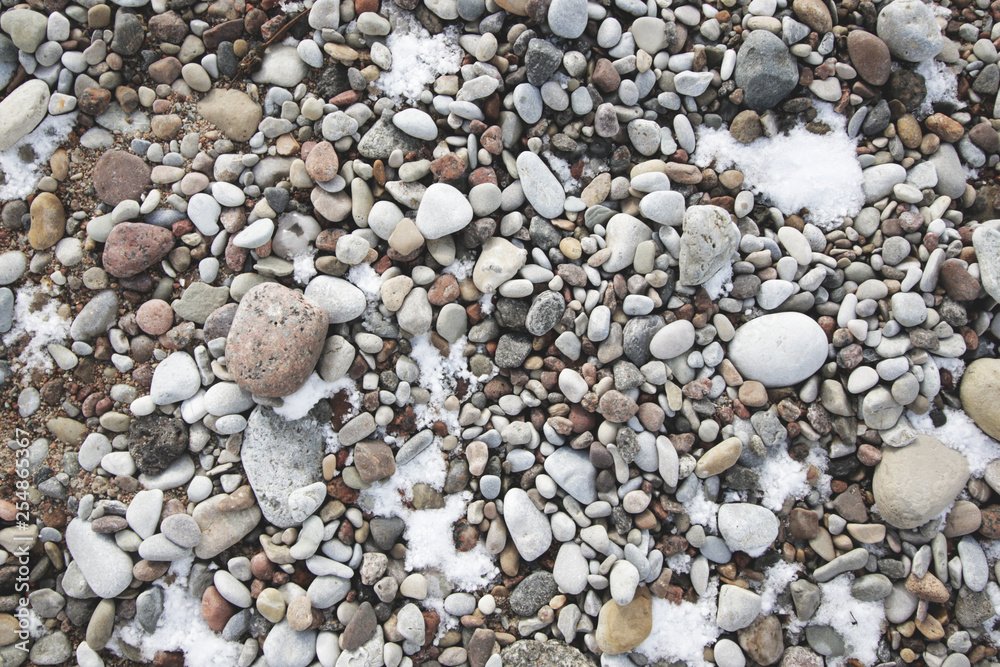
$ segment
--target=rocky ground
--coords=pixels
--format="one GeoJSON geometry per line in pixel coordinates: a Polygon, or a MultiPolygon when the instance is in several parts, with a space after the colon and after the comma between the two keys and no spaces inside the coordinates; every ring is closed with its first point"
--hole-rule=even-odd
{"type": "Polygon", "coordinates": [[[0,665],[294,667],[744,665],[992,667],[1000,643],[1000,359],[1000,218],[996,167],[1000,150],[1000,1],[760,0],[318,0],[312,3],[232,0],[3,0],[0,18],[0,385],[5,442],[0,475],[0,665]]]}

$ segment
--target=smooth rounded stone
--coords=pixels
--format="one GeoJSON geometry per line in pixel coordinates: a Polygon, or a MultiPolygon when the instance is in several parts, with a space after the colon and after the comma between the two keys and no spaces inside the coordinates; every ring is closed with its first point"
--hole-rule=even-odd
{"type": "Polygon", "coordinates": [[[869,602],[882,600],[888,597],[892,593],[893,587],[891,580],[883,574],[874,573],[861,576],[854,580],[851,589],[853,597],[859,600],[869,602]]]}
{"type": "Polygon", "coordinates": [[[132,582],[132,561],[128,554],[121,550],[115,542],[113,536],[94,533],[90,524],[76,517],[67,526],[65,536],[67,547],[81,573],[89,586],[97,596],[104,598],[113,598],[123,592],[132,582]]]}
{"type": "Polygon", "coordinates": [[[564,447],[555,450],[546,460],[544,466],[547,474],[565,491],[580,503],[587,505],[597,500],[596,477],[597,472],[591,463],[585,450],[575,450],[564,447]]]}
{"type": "Polygon", "coordinates": [[[912,62],[921,62],[934,57],[942,50],[942,39],[939,26],[930,7],[920,0],[895,0],[883,8],[878,17],[877,24],[877,34],[886,44],[892,54],[898,58],[912,62]]]}
{"type": "Polygon", "coordinates": [[[463,229],[473,220],[473,210],[464,194],[453,186],[443,183],[433,183],[425,192],[418,208],[415,223],[422,236],[429,240],[438,239],[463,229]]]}
{"type": "Polygon", "coordinates": [[[854,370],[848,378],[847,387],[848,391],[853,394],[861,394],[875,386],[879,381],[879,375],[876,370],[868,366],[860,366],[854,370]]]}
{"type": "Polygon", "coordinates": [[[735,465],[744,449],[742,443],[738,437],[729,437],[710,449],[699,459],[695,469],[696,476],[703,479],[720,474],[735,465]]]}
{"type": "Polygon", "coordinates": [[[753,557],[762,555],[778,536],[779,521],[771,511],[763,507],[746,503],[728,503],[720,507],[718,514],[718,523],[719,531],[729,548],[735,551],[742,551],[753,557]]]}
{"type": "Polygon", "coordinates": [[[995,402],[995,397],[1000,395],[1000,359],[980,358],[969,364],[961,380],[960,395],[963,409],[981,430],[994,439],[1000,439],[1000,413],[995,402]]]}
{"type": "Polygon", "coordinates": [[[290,627],[287,620],[282,620],[271,629],[263,643],[261,649],[269,667],[306,667],[312,663],[316,656],[316,630],[295,631],[290,627]]]}
{"type": "Polygon", "coordinates": [[[770,109],[776,105],[798,85],[798,69],[794,58],[780,38],[766,30],[753,30],[738,50],[734,74],[736,85],[745,91],[744,103],[750,109],[760,112],[770,109]]]}
{"type": "Polygon", "coordinates": [[[173,543],[160,533],[157,533],[143,540],[139,547],[138,553],[140,557],[148,561],[157,562],[162,562],[180,560],[190,555],[190,550],[181,547],[173,543]]]}
{"type": "Polygon", "coordinates": [[[735,632],[749,626],[761,614],[762,604],[760,596],[752,591],[734,585],[724,584],[719,591],[716,624],[723,630],[727,632],[735,632]]]}
{"type": "Polygon", "coordinates": [[[151,184],[151,168],[141,157],[119,150],[107,150],[95,164],[92,175],[94,188],[99,199],[109,206],[116,206],[126,200],[138,200],[151,184]]]}
{"type": "Polygon", "coordinates": [[[938,515],[950,506],[967,482],[970,474],[967,460],[961,453],[947,447],[934,437],[920,434],[910,445],[901,448],[889,447],[883,449],[882,460],[876,468],[873,480],[873,491],[880,515],[889,524],[900,529],[912,529],[921,526],[938,515]]]}
{"type": "Polygon", "coordinates": [[[424,111],[414,108],[408,108],[395,113],[392,118],[392,123],[399,129],[412,137],[426,141],[432,141],[436,139],[438,134],[437,127],[432,117],[424,111]]]}
{"type": "Polygon", "coordinates": [[[732,640],[723,638],[716,642],[713,648],[715,661],[718,667],[745,667],[746,659],[738,644],[732,640]]]}
{"type": "Polygon", "coordinates": [[[201,387],[201,376],[194,359],[188,353],[179,351],[171,354],[158,364],[154,371],[150,388],[150,395],[156,405],[166,405],[183,401],[195,395],[201,387]]]}
{"type": "Polygon", "coordinates": [[[897,292],[890,299],[893,318],[901,325],[905,327],[914,327],[923,324],[927,318],[927,308],[921,294],[912,292],[897,292]]]}
{"type": "Polygon", "coordinates": [[[868,427],[882,430],[892,428],[897,422],[903,411],[903,406],[896,402],[888,389],[878,386],[867,393],[862,402],[861,412],[868,427]]]}
{"type": "Polygon", "coordinates": [[[237,384],[245,390],[258,395],[271,397],[286,396],[298,390],[306,381],[316,364],[322,351],[328,327],[328,318],[325,311],[298,293],[276,283],[264,283],[253,288],[245,294],[233,319],[226,350],[229,370],[237,384]]]}
{"type": "Polygon", "coordinates": [[[397,226],[403,218],[403,213],[395,203],[389,201],[382,200],[375,202],[369,213],[368,220],[370,229],[381,239],[387,240],[391,237],[397,226]]]}
{"type": "Polygon", "coordinates": [[[686,353],[695,345],[696,333],[693,324],[687,320],[678,320],[668,324],[655,333],[650,341],[649,348],[650,353],[657,359],[673,359],[686,353]]]}
{"type": "Polygon", "coordinates": [[[230,89],[214,88],[198,102],[197,111],[207,121],[215,126],[233,141],[246,142],[256,133],[263,111],[261,105],[244,92],[230,89]]]}
{"type": "Polygon", "coordinates": [[[669,189],[647,193],[640,201],[640,210],[643,216],[661,225],[675,226],[681,226],[683,222],[685,209],[685,200],[681,193],[669,189]]]}
{"type": "Polygon", "coordinates": [[[553,0],[548,9],[548,24],[553,33],[558,36],[569,39],[576,39],[580,37],[586,28],[588,17],[588,9],[586,0],[553,0]]]}
{"type": "Polygon", "coordinates": [[[638,569],[630,562],[626,560],[619,560],[612,568],[609,578],[609,588],[614,602],[620,606],[628,605],[633,600],[640,578],[638,569]]]}
{"type": "Polygon", "coordinates": [[[306,299],[320,307],[325,313],[331,324],[337,324],[351,321],[363,314],[367,305],[366,297],[360,289],[346,280],[330,276],[318,276],[309,282],[304,293],[306,299]]]}
{"type": "Polygon", "coordinates": [[[552,540],[552,534],[548,519],[534,505],[525,491],[515,488],[509,490],[504,497],[504,519],[507,525],[507,529],[521,557],[528,561],[533,561],[545,553],[548,549],[552,540]]]}
{"type": "Polygon", "coordinates": [[[536,87],[529,83],[520,83],[515,88],[513,94],[513,99],[514,107],[518,114],[525,123],[532,124],[537,123],[541,118],[544,108],[543,102],[540,90],[536,87]]]}
{"type": "Polygon", "coordinates": [[[805,380],[819,370],[827,359],[828,344],[825,332],[812,318],[801,313],[788,312],[763,315],[743,325],[738,329],[728,348],[728,356],[744,378],[758,381],[768,388],[790,386],[805,380]]]}
{"type": "Polygon", "coordinates": [[[251,75],[253,82],[259,84],[269,84],[290,89],[298,85],[309,73],[309,67],[300,57],[295,47],[282,44],[275,44],[268,47],[263,54],[260,69],[251,75]]]}
{"type": "Polygon", "coordinates": [[[300,524],[311,512],[298,511],[289,500],[293,493],[322,480],[322,464],[325,448],[322,426],[328,419],[322,419],[330,412],[325,403],[320,403],[308,416],[293,421],[284,419],[269,408],[259,406],[252,412],[243,435],[243,445],[240,453],[244,469],[266,519],[275,526],[282,528],[300,524]]]}
{"type": "Polygon", "coordinates": [[[538,155],[529,151],[523,151],[518,157],[516,161],[518,176],[524,195],[539,216],[551,219],[559,217],[563,212],[566,199],[564,190],[556,177],[538,155]]]}
{"type": "Polygon", "coordinates": [[[962,570],[962,580],[965,586],[975,592],[983,591],[988,583],[990,571],[986,555],[983,549],[973,537],[965,536],[958,542],[958,554],[961,560],[962,570]]]}
{"type": "Polygon", "coordinates": [[[23,274],[28,267],[28,261],[26,255],[22,252],[14,250],[0,254],[0,285],[8,285],[17,281],[23,274]]]}
{"type": "Polygon", "coordinates": [[[679,279],[682,284],[691,286],[704,284],[723,268],[730,266],[740,243],[740,233],[738,227],[732,221],[729,213],[720,207],[708,205],[691,206],[685,211],[680,245],[679,268],[679,279]]]}
{"type": "Polygon", "coordinates": [[[642,587],[637,589],[633,598],[626,606],[619,605],[612,599],[605,603],[600,610],[595,636],[598,646],[605,654],[616,655],[633,650],[648,637],[652,629],[652,603],[648,588],[642,587]]]}
{"type": "Polygon", "coordinates": [[[225,207],[238,207],[243,205],[246,200],[246,196],[242,190],[236,185],[222,181],[212,183],[211,189],[212,195],[219,204],[225,207]]]}
{"type": "Polygon", "coordinates": [[[499,286],[514,276],[525,264],[528,253],[526,249],[518,247],[506,239],[498,237],[491,237],[483,245],[473,270],[473,283],[480,292],[487,294],[495,292],[499,286]]]}
{"type": "Polygon", "coordinates": [[[661,144],[661,127],[654,121],[642,119],[637,119],[628,123],[627,128],[627,133],[630,141],[638,153],[645,156],[651,156],[655,154],[660,150],[661,144]]]}
{"type": "Polygon", "coordinates": [[[956,150],[951,144],[942,143],[935,154],[928,161],[935,166],[937,172],[938,180],[935,190],[938,194],[947,196],[957,200],[964,194],[966,185],[964,168],[956,150]]]}
{"type": "Polygon", "coordinates": [[[980,276],[983,289],[995,300],[1000,301],[1000,231],[991,228],[984,225],[977,228],[973,233],[972,239],[980,270],[980,276]]]}
{"type": "Polygon", "coordinates": [[[267,243],[272,237],[275,227],[273,221],[267,218],[263,218],[257,220],[245,228],[233,237],[232,243],[235,247],[250,249],[255,249],[267,243]]]}
{"type": "Polygon", "coordinates": [[[695,97],[699,96],[707,90],[714,76],[714,72],[694,72],[687,71],[678,73],[674,79],[675,91],[680,94],[695,97]]]}
{"type": "Polygon", "coordinates": [[[851,63],[862,79],[873,85],[880,86],[885,84],[891,72],[891,55],[888,46],[878,37],[863,30],[853,30],[848,35],[847,45],[851,63]]]}
{"type": "MultiPolygon", "coordinates": [[[[40,79],[29,79],[0,101],[0,151],[6,151],[31,132],[46,116],[50,97],[49,86],[40,79]]],[[[8,9],[3,14],[0,20],[6,22],[23,19],[33,19],[40,22],[43,36],[46,22],[43,15],[27,9],[8,9]]],[[[27,49],[23,47],[30,45],[23,43],[19,48],[32,53],[36,48],[27,49]]],[[[9,32],[5,25],[4,30],[9,32]]]]}
{"type": "Polygon", "coordinates": [[[611,253],[601,268],[608,272],[616,272],[621,271],[632,265],[635,260],[636,251],[639,244],[652,238],[652,232],[648,226],[640,220],[628,214],[620,213],[614,215],[608,222],[606,226],[607,250],[611,253]]]}
{"type": "Polygon", "coordinates": [[[589,571],[588,563],[582,552],[580,546],[572,542],[566,542],[560,546],[553,568],[552,574],[560,590],[571,595],[576,595],[583,592],[586,588],[589,571]]]}

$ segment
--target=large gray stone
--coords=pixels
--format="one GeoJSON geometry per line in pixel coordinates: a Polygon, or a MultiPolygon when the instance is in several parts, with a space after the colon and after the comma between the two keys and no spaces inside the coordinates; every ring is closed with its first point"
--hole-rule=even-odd
{"type": "Polygon", "coordinates": [[[322,461],[326,446],[322,428],[331,417],[329,405],[325,401],[320,403],[306,417],[293,421],[286,420],[264,406],[257,407],[249,418],[241,451],[242,464],[266,520],[281,529],[299,524],[307,517],[298,516],[289,505],[289,495],[294,491],[323,480],[322,461]]]}
{"type": "Polygon", "coordinates": [[[884,7],[877,20],[877,34],[886,44],[892,54],[898,58],[913,62],[920,62],[934,57],[941,51],[942,43],[940,28],[929,5],[920,0],[895,0],[884,7]]]}
{"type": "Polygon", "coordinates": [[[66,528],[66,544],[83,577],[94,593],[103,598],[113,598],[120,594],[131,584],[133,563],[129,555],[117,546],[113,535],[100,534],[92,531],[91,524],[75,517],[66,528]]]}
{"type": "Polygon", "coordinates": [[[735,82],[738,87],[743,89],[745,94],[744,103],[748,108],[761,112],[772,108],[794,89],[798,83],[799,74],[795,60],[780,38],[767,30],[754,30],[738,50],[735,68],[735,82]]]}
{"type": "Polygon", "coordinates": [[[825,332],[812,318],[801,313],[790,312],[769,314],[754,319],[739,328],[729,346],[727,355],[745,379],[756,380],[768,387],[783,387],[793,385],[806,379],[818,371],[827,359],[828,344],[825,332]]]}

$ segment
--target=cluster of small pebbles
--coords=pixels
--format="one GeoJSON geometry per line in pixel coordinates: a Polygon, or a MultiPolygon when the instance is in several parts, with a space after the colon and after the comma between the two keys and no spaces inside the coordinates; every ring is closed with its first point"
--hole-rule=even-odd
{"type": "Polygon", "coordinates": [[[993,667],[1000,599],[1000,415],[1000,184],[1000,0],[383,0],[261,0],[2,0],[0,38],[0,192],[31,191],[2,202],[0,265],[0,415],[6,439],[0,475],[0,665],[320,667],[542,667],[710,665],[993,667]],[[848,146],[847,191],[805,177],[778,185],[796,192],[830,192],[849,216],[784,207],[756,172],[698,156],[700,141],[724,136],[743,152],[761,151],[801,130],[848,146]]]}

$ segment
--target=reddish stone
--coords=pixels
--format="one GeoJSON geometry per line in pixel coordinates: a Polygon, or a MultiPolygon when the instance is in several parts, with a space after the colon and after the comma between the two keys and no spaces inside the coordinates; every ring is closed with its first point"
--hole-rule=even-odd
{"type": "Polygon", "coordinates": [[[106,271],[116,277],[129,277],[137,274],[161,260],[173,247],[174,237],[170,230],[153,225],[142,223],[120,223],[113,228],[107,239],[103,254],[103,264],[106,271]]]}
{"type": "Polygon", "coordinates": [[[108,108],[110,104],[112,95],[110,90],[99,88],[90,87],[85,89],[79,98],[79,107],[82,112],[89,115],[96,116],[103,114],[108,108]]]}
{"type": "Polygon", "coordinates": [[[182,63],[176,58],[172,56],[168,56],[153,63],[149,66],[148,71],[150,78],[156,83],[169,85],[179,77],[182,69],[182,63]]]}
{"type": "Polygon", "coordinates": [[[243,297],[234,319],[228,338],[227,353],[228,369],[238,384],[247,391],[269,397],[287,396],[300,388],[314,368],[322,350],[328,327],[328,319],[325,311],[306,299],[299,293],[275,283],[266,283],[253,288],[243,297]]]}
{"type": "Polygon", "coordinates": [[[223,598],[219,593],[214,586],[209,586],[203,595],[201,607],[201,612],[203,617],[212,631],[218,633],[222,632],[226,624],[235,612],[235,607],[223,598]]]}
{"type": "Polygon", "coordinates": [[[464,174],[466,167],[465,163],[456,153],[449,153],[431,162],[430,169],[438,182],[448,182],[457,180],[464,174]]]}
{"type": "Polygon", "coordinates": [[[136,324],[146,333],[157,336],[167,332],[173,325],[174,312],[170,305],[161,299],[152,299],[141,306],[136,313],[136,324]]]}
{"type": "Polygon", "coordinates": [[[501,155],[503,150],[502,135],[502,129],[498,126],[492,126],[483,133],[480,138],[480,143],[485,150],[493,155],[501,155]]]}
{"type": "Polygon", "coordinates": [[[306,170],[309,176],[318,182],[325,182],[331,180],[337,175],[339,167],[339,160],[336,151],[331,143],[326,140],[315,145],[309,153],[305,161],[306,170]]]}
{"type": "Polygon", "coordinates": [[[346,90],[330,98],[329,102],[337,106],[348,106],[357,102],[360,98],[360,94],[358,91],[350,90],[346,90]]]}
{"type": "Polygon", "coordinates": [[[244,21],[239,19],[234,19],[216,25],[204,31],[202,35],[202,39],[207,49],[214,51],[224,41],[234,42],[243,36],[244,32],[244,21]]]}
{"type": "Polygon", "coordinates": [[[428,291],[428,301],[435,306],[441,306],[454,301],[460,297],[460,289],[457,280],[453,274],[442,274],[433,284],[428,291]]]}
{"type": "Polygon", "coordinates": [[[970,274],[961,260],[955,259],[948,259],[943,262],[940,271],[940,280],[947,293],[951,298],[961,301],[971,301],[978,297],[980,289],[980,282],[970,274]]]}
{"type": "Polygon", "coordinates": [[[609,93],[617,90],[621,82],[621,78],[620,73],[616,70],[611,61],[605,58],[598,59],[598,61],[592,76],[592,80],[595,86],[603,93],[609,93]]]}
{"type": "Polygon", "coordinates": [[[498,181],[493,167],[484,167],[478,168],[471,173],[468,180],[471,187],[485,183],[490,183],[498,186],[498,181]]]}

